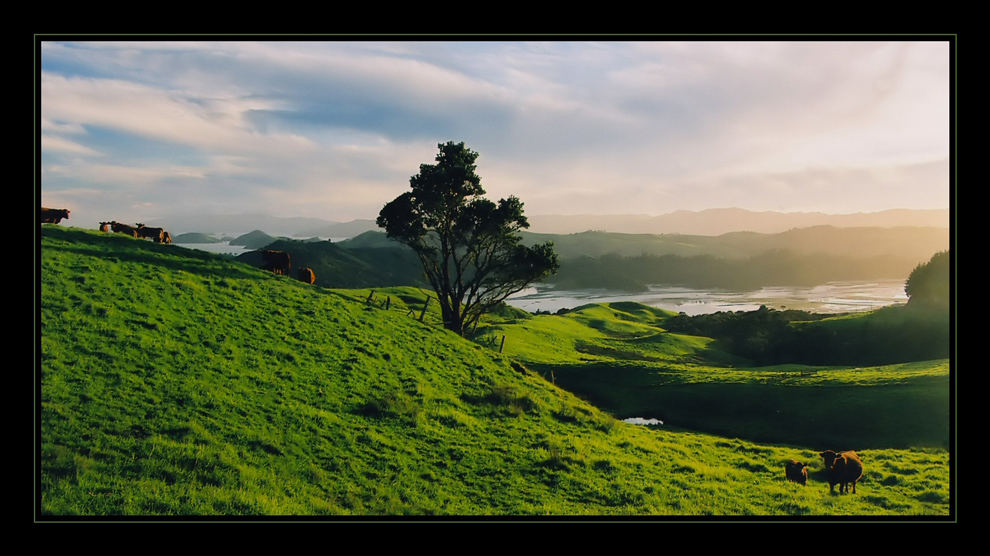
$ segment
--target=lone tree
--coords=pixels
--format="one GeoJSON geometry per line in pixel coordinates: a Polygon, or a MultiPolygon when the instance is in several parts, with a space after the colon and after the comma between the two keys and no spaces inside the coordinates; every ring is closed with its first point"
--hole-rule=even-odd
{"type": "Polygon", "coordinates": [[[418,255],[426,275],[438,298],[445,327],[463,336],[484,312],[535,281],[556,272],[559,264],[551,242],[529,247],[521,245],[518,230],[530,227],[523,213],[523,203],[514,196],[494,202],[482,197],[484,191],[474,163],[479,154],[458,143],[448,142],[440,145],[435,164],[421,164],[419,173],[410,178],[411,191],[405,192],[384,206],[377,219],[378,226],[386,230],[387,236],[407,245],[418,255]]]}

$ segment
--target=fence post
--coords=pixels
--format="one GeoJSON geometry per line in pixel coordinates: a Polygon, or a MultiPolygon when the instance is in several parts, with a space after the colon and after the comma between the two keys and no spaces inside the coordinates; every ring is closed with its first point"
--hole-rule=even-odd
{"type": "Polygon", "coordinates": [[[502,353],[504,347],[505,341],[506,336],[504,335],[503,334],[502,339],[500,344],[499,353],[502,353]]]}
{"type": "Polygon", "coordinates": [[[373,299],[374,295],[374,290],[371,290],[367,299],[366,298],[366,303],[370,303],[373,299]]]}
{"type": "Polygon", "coordinates": [[[390,306],[390,297],[389,295],[386,299],[385,308],[387,310],[389,310],[390,306]]]}
{"type": "Polygon", "coordinates": [[[430,300],[430,296],[427,296],[425,301],[424,306],[418,320],[422,322],[430,300]]]}

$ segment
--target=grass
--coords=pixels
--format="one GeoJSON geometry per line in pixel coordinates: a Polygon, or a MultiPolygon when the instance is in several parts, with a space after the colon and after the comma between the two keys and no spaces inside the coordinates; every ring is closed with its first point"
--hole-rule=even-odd
{"type": "MultiPolygon", "coordinates": [[[[545,379],[535,365],[509,351],[524,347],[513,335],[502,354],[442,330],[427,316],[422,324],[408,309],[422,308],[416,288],[395,290],[389,309],[365,301],[368,291],[334,291],[308,285],[209,254],[110,234],[46,225],[41,237],[39,514],[46,520],[69,516],[233,516],[238,515],[375,516],[752,516],[949,516],[949,453],[935,449],[862,449],[867,473],[854,496],[832,496],[816,474],[813,448],[629,425],[545,379]],[[811,464],[813,481],[806,488],[783,480],[783,460],[802,457],[811,464]]],[[[627,340],[650,327],[637,320],[615,323],[591,309],[558,323],[562,345],[547,348],[547,359],[564,362],[582,341],[604,345],[628,332],[627,340]]],[[[688,357],[708,349],[705,340],[689,339],[673,343],[688,357]]],[[[539,318],[516,318],[517,326],[544,325],[539,318]]],[[[657,357],[670,351],[663,342],[650,345],[657,357]]],[[[585,353],[581,356],[604,362],[606,356],[585,353]]]]}
{"type": "MultiPolygon", "coordinates": [[[[525,321],[494,321],[479,334],[506,338],[504,351],[557,384],[621,418],[632,417],[658,418],[671,426],[767,442],[786,442],[809,446],[828,446],[906,448],[917,446],[948,448],[949,434],[949,361],[945,359],[875,366],[820,366],[789,364],[755,368],[746,360],[720,350],[713,339],[667,332],[662,325],[673,313],[633,303],[606,303],[583,306],[562,315],[538,315],[525,321]]],[[[863,316],[830,319],[842,326],[848,322],[868,320],[863,316]]],[[[890,318],[887,311],[879,317],[890,318]]]]}

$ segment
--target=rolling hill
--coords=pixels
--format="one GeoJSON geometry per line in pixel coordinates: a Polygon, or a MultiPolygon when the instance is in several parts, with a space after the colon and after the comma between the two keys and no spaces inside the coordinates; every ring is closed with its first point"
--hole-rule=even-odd
{"type": "MultiPolygon", "coordinates": [[[[946,450],[860,447],[868,469],[856,495],[830,496],[813,446],[766,444],[670,428],[649,428],[625,423],[561,388],[517,359],[452,334],[436,326],[436,314],[427,314],[423,323],[409,313],[426,299],[414,288],[390,290],[388,311],[364,291],[331,290],[272,275],[244,263],[185,248],[61,226],[44,226],[41,233],[38,385],[38,517],[44,521],[70,516],[276,516],[489,516],[830,516],[835,515],[950,516],[949,469],[946,450]],[[810,462],[812,481],[806,488],[783,480],[783,462],[791,458],[810,462]]],[[[638,334],[650,326],[633,313],[629,322],[604,314],[589,314],[575,325],[638,334]]],[[[687,354],[703,347],[709,340],[679,337],[673,346],[687,354]]],[[[514,311],[503,319],[535,320],[514,311]]]]}

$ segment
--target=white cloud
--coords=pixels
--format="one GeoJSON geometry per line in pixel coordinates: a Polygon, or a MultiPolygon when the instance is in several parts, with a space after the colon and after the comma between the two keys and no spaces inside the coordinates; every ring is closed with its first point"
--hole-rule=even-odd
{"type": "Polygon", "coordinates": [[[42,133],[42,151],[55,151],[79,155],[96,156],[101,156],[102,153],[73,141],[60,137],[49,135],[42,133]]]}
{"type": "MultiPolygon", "coordinates": [[[[236,205],[316,216],[373,217],[380,206],[408,188],[408,179],[422,163],[432,163],[438,141],[462,140],[480,153],[479,170],[490,196],[519,195],[529,212],[654,212],[737,204],[760,210],[821,203],[853,211],[882,202],[895,179],[913,188],[912,199],[947,198],[947,177],[917,169],[926,162],[948,158],[948,63],[945,43],[831,42],[534,42],[474,43],[418,42],[140,42],[43,44],[42,55],[53,66],[42,73],[42,130],[46,188],[95,187],[133,188],[136,195],[156,195],[155,185],[201,197],[206,204],[235,203],[227,197],[237,191],[236,205]],[[137,155],[87,131],[98,127],[141,138],[150,145],[137,155]]],[[[159,209],[168,210],[168,198],[154,197],[159,209]]]]}
{"type": "Polygon", "coordinates": [[[119,187],[143,187],[155,185],[168,178],[193,179],[203,179],[206,174],[202,168],[183,166],[130,166],[101,163],[93,163],[77,160],[63,165],[49,165],[45,167],[46,176],[52,179],[60,177],[70,177],[74,180],[86,181],[104,187],[114,188],[119,187]]]}
{"type": "Polygon", "coordinates": [[[252,99],[187,99],[169,92],[144,85],[120,80],[66,77],[48,72],[42,72],[42,114],[45,119],[62,121],[76,127],[87,126],[102,126],[144,137],[222,152],[270,153],[274,151],[289,151],[314,148],[313,144],[303,136],[288,134],[263,135],[255,132],[244,116],[248,110],[277,107],[275,103],[252,99]]]}

